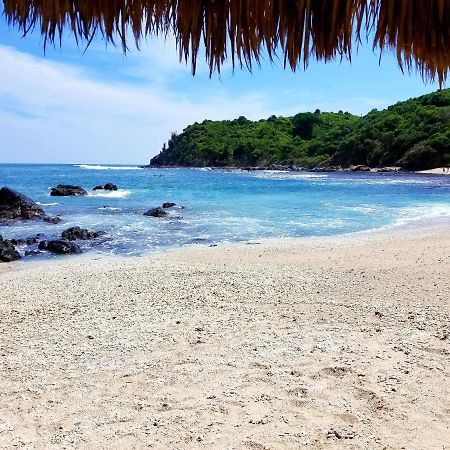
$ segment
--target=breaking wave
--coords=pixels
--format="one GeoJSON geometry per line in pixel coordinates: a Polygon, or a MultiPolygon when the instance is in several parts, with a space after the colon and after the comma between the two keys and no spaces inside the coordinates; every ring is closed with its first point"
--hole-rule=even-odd
{"type": "Polygon", "coordinates": [[[87,165],[82,164],[73,166],[86,170],[142,170],[142,168],[137,166],[113,166],[93,165],[87,165]]]}
{"type": "Polygon", "coordinates": [[[89,193],[88,196],[91,197],[115,198],[127,198],[132,192],[128,190],[120,190],[120,189],[116,191],[106,191],[108,192],[102,191],[94,191],[93,193],[89,193]]]}

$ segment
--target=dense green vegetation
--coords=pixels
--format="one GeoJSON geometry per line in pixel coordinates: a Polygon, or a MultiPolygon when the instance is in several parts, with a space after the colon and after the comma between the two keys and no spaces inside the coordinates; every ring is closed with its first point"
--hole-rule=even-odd
{"type": "Polygon", "coordinates": [[[450,165],[450,88],[393,105],[382,111],[373,110],[364,117],[355,116],[345,112],[331,113],[327,112],[301,113],[293,117],[272,117],[254,122],[243,117],[230,121],[206,121],[188,126],[180,135],[173,134],[159,155],[151,159],[151,165],[180,166],[267,166],[271,164],[295,164],[307,168],[336,165],[345,166],[363,164],[373,167],[390,166],[400,166],[408,171],[450,165]]]}

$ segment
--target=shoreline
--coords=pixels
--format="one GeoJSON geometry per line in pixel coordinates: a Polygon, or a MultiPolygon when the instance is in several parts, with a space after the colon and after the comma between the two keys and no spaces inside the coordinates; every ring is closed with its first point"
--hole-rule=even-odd
{"type": "Polygon", "coordinates": [[[254,172],[263,171],[267,171],[301,173],[361,173],[376,174],[425,175],[450,175],[450,171],[444,172],[445,167],[440,167],[432,169],[414,170],[404,170],[399,167],[375,167],[363,166],[362,170],[359,165],[347,167],[328,167],[298,168],[292,168],[287,165],[274,164],[270,166],[256,166],[252,167],[240,166],[161,166],[145,165],[138,167],[145,170],[156,169],[195,169],[233,171],[254,172]]]}
{"type": "Polygon", "coordinates": [[[349,167],[340,169],[334,168],[331,169],[327,167],[321,168],[320,167],[291,169],[288,165],[258,166],[251,167],[243,166],[177,166],[173,165],[169,166],[159,166],[136,164],[89,163],[64,163],[60,164],[42,163],[0,163],[0,166],[14,165],[21,166],[44,166],[49,165],[81,167],[91,168],[89,170],[107,170],[146,169],[205,169],[216,170],[239,171],[270,171],[293,172],[302,172],[347,173],[351,172],[364,173],[382,173],[400,174],[450,175],[450,171],[445,173],[443,171],[444,167],[439,167],[431,169],[411,170],[403,170],[399,167],[367,167],[371,170],[353,170],[349,167]]]}
{"type": "Polygon", "coordinates": [[[304,245],[310,246],[322,242],[334,242],[353,240],[399,236],[412,235],[416,233],[435,233],[444,232],[450,227],[450,217],[433,218],[432,222],[426,219],[400,224],[387,225],[380,228],[375,228],[334,235],[316,236],[265,237],[239,241],[222,241],[218,243],[193,243],[147,251],[138,255],[98,253],[92,250],[80,254],[66,255],[52,255],[44,259],[23,259],[9,263],[0,263],[0,274],[4,271],[25,270],[29,267],[34,266],[38,267],[56,265],[78,261],[89,262],[96,261],[109,262],[120,261],[137,260],[149,258],[163,258],[167,255],[178,254],[185,252],[213,249],[223,250],[234,249],[244,249],[252,246],[271,247],[299,246],[304,245]]]}
{"type": "MultiPolygon", "coordinates": [[[[47,213],[52,215],[50,222],[59,222],[62,218],[61,225],[52,229],[36,222],[11,222],[1,230],[4,240],[17,247],[13,254],[5,250],[0,256],[1,261],[23,258],[29,262],[35,257],[38,262],[51,257],[44,241],[60,240],[66,222],[68,226],[94,227],[100,231],[114,227],[109,236],[90,242],[74,242],[67,252],[92,251],[96,256],[100,253],[125,254],[141,254],[164,251],[178,245],[188,245],[199,241],[213,245],[232,240],[242,241],[256,235],[288,235],[345,233],[373,226],[381,228],[393,227],[427,217],[432,220],[440,215],[448,215],[448,184],[445,179],[411,175],[399,176],[398,183],[395,176],[350,175],[294,174],[247,174],[242,172],[216,174],[206,171],[198,178],[196,169],[185,170],[181,178],[193,183],[193,190],[200,188],[201,195],[183,192],[181,184],[175,182],[171,195],[187,207],[184,213],[180,207],[168,212],[167,225],[138,217],[147,209],[165,201],[165,183],[169,188],[178,176],[174,173],[156,174],[145,174],[134,183],[135,175],[126,173],[114,180],[130,198],[126,200],[116,193],[113,198],[108,194],[82,196],[48,202],[48,190],[40,185],[30,187],[30,193],[37,201],[36,208],[46,207],[47,213]],[[201,187],[206,181],[216,195],[234,179],[239,186],[248,186],[240,193],[236,191],[238,201],[234,204],[231,196],[224,197],[224,201],[209,205],[205,199],[212,198],[210,193],[202,191],[201,187]],[[263,202],[263,208],[255,208],[255,203],[247,196],[246,189],[253,189],[260,193],[269,188],[273,191],[273,196],[258,196],[263,202]],[[343,189],[348,184],[354,206],[344,197],[332,198],[334,188],[343,189]],[[311,202],[308,195],[297,196],[295,191],[314,190],[316,183],[320,185],[315,202],[311,202]],[[398,210],[392,207],[391,195],[395,195],[398,190],[409,194],[398,198],[398,210]],[[227,226],[220,225],[221,209],[225,211],[227,226]],[[146,186],[147,178],[152,179],[156,192],[146,186]],[[287,186],[287,199],[283,199],[283,186],[287,186]],[[332,222],[322,219],[321,213],[331,217],[332,222]],[[217,216],[208,224],[208,217],[217,216]],[[318,179],[328,176],[330,181],[318,179]],[[373,188],[376,199],[371,194],[373,188]],[[322,212],[322,201],[325,208],[322,212]]],[[[76,175],[84,178],[75,181],[83,186],[97,186],[105,176],[101,173],[92,174],[78,169],[76,175]]],[[[64,242],[53,253],[63,253],[64,242]]],[[[28,194],[24,186],[11,184],[28,194]]],[[[70,170],[67,175],[73,176],[70,170]]]]}
{"type": "Polygon", "coordinates": [[[450,285],[450,228],[437,227],[322,238],[298,238],[250,245],[186,248],[158,255],[96,259],[74,258],[24,266],[19,270],[0,270],[0,447],[25,446],[32,448],[241,448],[245,449],[322,448],[415,448],[442,449],[450,428],[450,367],[447,362],[450,352],[450,285]]]}

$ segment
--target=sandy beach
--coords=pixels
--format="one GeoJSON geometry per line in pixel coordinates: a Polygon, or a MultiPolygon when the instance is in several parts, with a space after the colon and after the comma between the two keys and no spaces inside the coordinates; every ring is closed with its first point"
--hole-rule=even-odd
{"type": "Polygon", "coordinates": [[[96,259],[90,256],[39,263],[0,265],[0,448],[51,449],[205,448],[246,449],[344,448],[349,449],[448,449],[450,436],[450,232],[447,226],[328,238],[302,239],[187,249],[138,258],[96,259]]]}
{"type": "Polygon", "coordinates": [[[438,168],[425,170],[421,171],[417,171],[416,173],[421,174],[443,175],[450,175],[450,169],[449,169],[446,167],[440,167],[438,168]]]}

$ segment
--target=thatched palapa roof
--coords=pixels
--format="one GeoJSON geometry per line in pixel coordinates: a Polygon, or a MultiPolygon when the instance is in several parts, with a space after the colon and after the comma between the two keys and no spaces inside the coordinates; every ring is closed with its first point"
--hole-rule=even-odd
{"type": "Polygon", "coordinates": [[[272,60],[276,50],[286,65],[295,70],[300,64],[306,66],[311,57],[327,61],[336,57],[351,57],[352,45],[371,37],[374,49],[394,49],[401,69],[417,68],[425,79],[432,80],[436,79],[442,84],[446,79],[450,64],[450,0],[3,0],[5,14],[8,21],[19,28],[25,34],[37,26],[44,37],[44,43],[60,41],[65,30],[71,30],[78,42],[89,43],[97,33],[108,41],[120,41],[125,51],[128,45],[127,37],[132,32],[138,44],[142,37],[154,35],[175,35],[181,59],[191,60],[194,73],[199,51],[205,51],[211,71],[218,70],[228,57],[235,63],[251,68],[253,62],[259,63],[262,54],[267,52],[272,60]]]}

